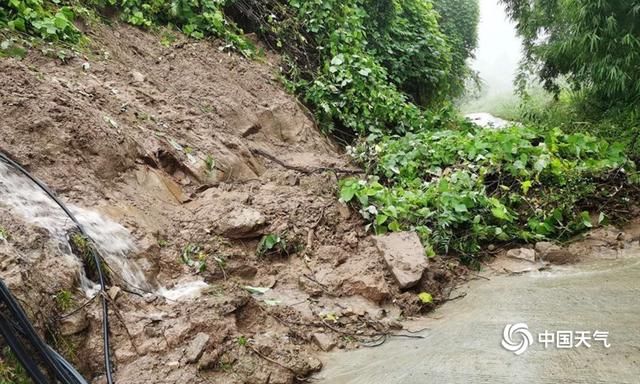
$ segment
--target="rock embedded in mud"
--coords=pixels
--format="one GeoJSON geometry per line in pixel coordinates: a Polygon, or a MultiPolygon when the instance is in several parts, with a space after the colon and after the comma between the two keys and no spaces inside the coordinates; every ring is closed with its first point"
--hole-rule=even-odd
{"type": "Polygon", "coordinates": [[[313,342],[323,351],[327,352],[333,349],[336,345],[336,343],[332,337],[324,333],[314,333],[312,336],[313,342]]]}
{"type": "Polygon", "coordinates": [[[203,354],[208,342],[209,342],[210,336],[207,334],[201,332],[196,335],[187,348],[185,352],[185,360],[188,364],[197,363],[203,354]]]}
{"type": "Polygon", "coordinates": [[[246,207],[241,207],[232,210],[225,215],[220,221],[217,232],[222,236],[233,239],[243,239],[259,237],[262,233],[261,231],[266,224],[266,220],[262,213],[252,208],[246,207]]]}
{"type": "Polygon", "coordinates": [[[145,80],[145,76],[141,73],[139,71],[135,71],[135,70],[130,72],[131,77],[134,83],[143,83],[145,80]]]}
{"type": "Polygon", "coordinates": [[[542,241],[544,242],[539,242],[535,244],[535,250],[539,255],[543,256],[547,254],[550,250],[555,250],[560,249],[560,247],[551,242],[542,241]]]}
{"type": "Polygon", "coordinates": [[[109,291],[107,292],[110,298],[110,299],[115,301],[122,289],[116,286],[113,286],[107,290],[109,291]]]}
{"type": "Polygon", "coordinates": [[[74,314],[61,320],[60,325],[60,331],[61,335],[65,336],[69,336],[77,334],[82,332],[88,328],[89,323],[86,312],[82,310],[74,314]]]}
{"type": "Polygon", "coordinates": [[[533,249],[523,248],[519,248],[515,249],[512,249],[508,251],[506,255],[511,258],[525,260],[531,262],[535,262],[536,258],[536,253],[533,249]]]}
{"type": "Polygon", "coordinates": [[[425,251],[419,238],[415,232],[397,232],[379,236],[374,236],[373,238],[378,249],[391,273],[400,286],[400,289],[407,289],[413,287],[419,282],[428,266],[428,261],[425,255],[425,251]]]}
{"type": "Polygon", "coordinates": [[[578,260],[578,255],[574,252],[569,249],[561,247],[557,245],[550,242],[538,242],[535,246],[536,251],[539,259],[554,264],[565,264],[575,262],[578,260]]]}

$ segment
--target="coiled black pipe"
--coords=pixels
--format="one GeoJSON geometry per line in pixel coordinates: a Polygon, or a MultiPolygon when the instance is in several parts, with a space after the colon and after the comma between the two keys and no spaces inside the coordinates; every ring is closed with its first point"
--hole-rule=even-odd
{"type": "MultiPolygon", "coordinates": [[[[107,380],[107,384],[114,384],[112,373],[112,366],[110,354],[110,342],[108,312],[108,303],[106,297],[106,284],[104,275],[101,265],[101,259],[94,248],[90,246],[90,251],[95,262],[98,275],[101,292],[100,292],[102,308],[103,353],[104,354],[105,374],[107,380]]],[[[55,194],[43,183],[33,176],[23,167],[18,163],[7,156],[0,151],[0,159],[27,177],[46,193],[65,213],[74,223],[82,235],[91,240],[90,237],[76,218],[63,202],[59,200],[55,194]]],[[[74,383],[72,380],[67,382],[74,383]]],[[[29,322],[26,323],[31,326],[29,322]]]]}

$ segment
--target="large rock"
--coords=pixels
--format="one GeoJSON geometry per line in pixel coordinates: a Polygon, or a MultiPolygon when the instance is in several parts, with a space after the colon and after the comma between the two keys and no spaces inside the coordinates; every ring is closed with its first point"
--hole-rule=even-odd
{"type": "Polygon", "coordinates": [[[401,290],[410,288],[418,283],[422,277],[424,272],[428,267],[428,261],[425,255],[425,251],[418,236],[415,232],[397,232],[379,236],[374,236],[374,240],[379,251],[383,257],[389,269],[399,285],[401,290]]]}
{"type": "Polygon", "coordinates": [[[209,341],[210,337],[209,335],[201,332],[196,335],[195,337],[190,343],[185,352],[185,359],[187,363],[196,363],[201,357],[209,341]]]}
{"type": "Polygon", "coordinates": [[[258,211],[249,207],[238,207],[227,213],[220,221],[218,228],[219,234],[232,239],[241,239],[258,237],[262,234],[261,231],[266,224],[266,218],[258,211]]]}

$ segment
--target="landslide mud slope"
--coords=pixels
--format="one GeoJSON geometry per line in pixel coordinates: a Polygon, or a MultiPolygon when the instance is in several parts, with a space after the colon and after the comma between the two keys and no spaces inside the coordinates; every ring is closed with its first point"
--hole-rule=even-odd
{"type": "MultiPolygon", "coordinates": [[[[116,377],[120,383],[197,383],[214,382],[289,383],[321,368],[322,363],[315,357],[320,348],[356,348],[358,335],[387,333],[401,316],[421,310],[415,292],[401,293],[389,275],[359,215],[336,201],[336,181],[346,171],[355,169],[337,146],[318,131],[305,108],[283,90],[276,76],[277,57],[254,62],[221,50],[217,42],[197,42],[179,39],[167,47],[160,44],[161,36],[118,24],[111,27],[95,26],[87,33],[92,41],[82,55],[62,62],[33,49],[24,60],[4,59],[0,60],[0,149],[16,159],[71,204],[101,213],[104,217],[125,227],[130,232],[136,248],[126,256],[140,264],[148,282],[147,294],[114,279],[122,291],[113,290],[111,319],[116,377]],[[156,293],[202,279],[208,285],[198,297],[170,300],[156,293]],[[276,234],[287,240],[286,252],[271,252],[259,257],[256,252],[261,235],[276,234]],[[207,267],[199,270],[180,261],[187,248],[187,258],[202,258],[207,267]],[[250,294],[244,286],[271,288],[266,295],[250,294]]],[[[86,374],[99,383],[102,368],[99,307],[95,301],[70,318],[60,321],[59,316],[87,300],[78,287],[77,273],[65,263],[43,229],[25,219],[0,197],[0,225],[11,237],[0,243],[1,277],[7,281],[40,328],[86,374]],[[53,298],[66,291],[74,294],[68,309],[53,298]]],[[[433,264],[418,288],[441,298],[457,274],[456,263],[448,263],[446,268],[433,264]]]]}

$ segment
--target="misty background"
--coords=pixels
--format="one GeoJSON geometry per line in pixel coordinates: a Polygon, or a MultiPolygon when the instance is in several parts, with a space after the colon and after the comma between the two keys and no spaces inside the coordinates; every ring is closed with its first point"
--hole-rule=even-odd
{"type": "Polygon", "coordinates": [[[508,19],[503,5],[497,0],[480,0],[480,15],[478,47],[475,52],[475,58],[470,63],[472,68],[479,73],[482,83],[482,88],[479,99],[467,100],[461,107],[464,112],[488,112],[496,107],[495,103],[512,103],[518,97],[514,95],[514,88],[513,84],[522,54],[522,47],[521,40],[517,37],[514,23],[508,19]]]}

